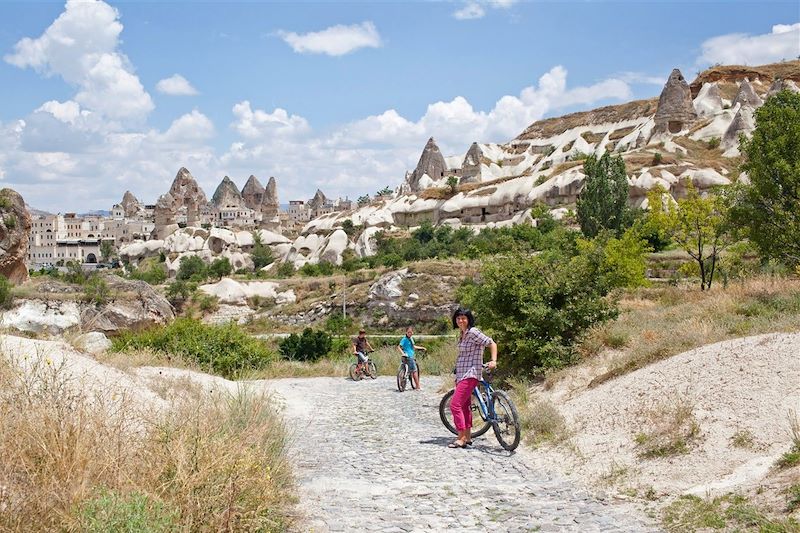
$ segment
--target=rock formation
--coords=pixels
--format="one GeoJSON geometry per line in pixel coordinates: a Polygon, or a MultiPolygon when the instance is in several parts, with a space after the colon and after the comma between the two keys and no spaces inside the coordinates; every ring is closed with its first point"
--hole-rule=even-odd
{"type": "Polygon", "coordinates": [[[655,133],[662,133],[666,132],[677,133],[693,123],[697,117],[692,100],[691,91],[688,84],[682,75],[679,69],[674,69],[670,75],[660,95],[657,110],[655,116],[655,133]]]}
{"type": "Polygon", "coordinates": [[[243,206],[243,199],[238,189],[231,179],[226,175],[213,194],[211,202],[217,208],[229,206],[243,206]]]}
{"type": "Polygon", "coordinates": [[[173,210],[176,212],[185,206],[189,201],[193,201],[196,205],[201,206],[208,202],[205,194],[189,171],[183,166],[178,172],[170,188],[169,193],[173,201],[173,210]]]}
{"type": "Polygon", "coordinates": [[[759,107],[763,104],[763,100],[758,96],[747,78],[745,78],[741,83],[738,91],[732,103],[732,107],[739,103],[742,106],[749,106],[753,108],[759,107]]]}
{"type": "Polygon", "coordinates": [[[694,108],[698,116],[712,116],[724,108],[719,87],[716,83],[708,83],[703,86],[693,103],[694,108]]]}
{"type": "Polygon", "coordinates": [[[420,179],[425,175],[434,180],[439,180],[445,177],[447,169],[446,162],[440,150],[433,137],[430,137],[425,146],[416,168],[408,178],[408,183],[411,191],[416,192],[420,190],[420,179]]]}
{"type": "Polygon", "coordinates": [[[748,135],[755,129],[754,112],[752,107],[746,105],[740,107],[724,134],[722,141],[722,146],[724,150],[736,149],[738,153],[739,136],[743,134],[748,135]]]}
{"type": "Polygon", "coordinates": [[[129,191],[126,191],[120,204],[124,210],[124,214],[126,218],[132,218],[137,216],[143,211],[144,207],[142,203],[129,191]]]}
{"type": "Polygon", "coordinates": [[[480,181],[480,176],[481,162],[483,157],[483,153],[477,142],[473,142],[466,154],[462,164],[462,174],[460,182],[463,183],[468,183],[480,181]]]}
{"type": "Polygon", "coordinates": [[[794,92],[800,92],[800,88],[791,80],[785,80],[780,78],[776,78],[770,87],[767,93],[767,98],[783,90],[788,90],[794,92]]]}
{"type": "Polygon", "coordinates": [[[31,218],[23,199],[15,190],[5,188],[0,191],[0,273],[13,283],[18,284],[28,280],[28,272],[26,264],[31,226],[31,218]]]}
{"type": "Polygon", "coordinates": [[[249,208],[257,212],[259,211],[263,201],[265,190],[257,178],[251,174],[241,192],[241,195],[245,205],[249,208]]]}
{"type": "Polygon", "coordinates": [[[270,177],[262,198],[261,204],[259,208],[262,216],[262,227],[269,229],[276,229],[280,226],[279,215],[279,203],[277,191],[276,181],[274,177],[270,177]]]}
{"type": "Polygon", "coordinates": [[[326,203],[327,199],[323,192],[318,188],[314,196],[308,203],[309,208],[313,211],[321,207],[326,203]]]}
{"type": "Polygon", "coordinates": [[[155,227],[153,231],[153,237],[157,239],[163,239],[169,234],[166,229],[176,225],[176,219],[174,207],[175,201],[170,193],[166,193],[158,198],[157,202],[154,209],[154,223],[155,227]]]}

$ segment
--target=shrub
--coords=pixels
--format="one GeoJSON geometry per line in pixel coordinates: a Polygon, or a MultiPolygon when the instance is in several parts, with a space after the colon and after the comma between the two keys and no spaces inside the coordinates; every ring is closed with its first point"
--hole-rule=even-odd
{"type": "Polygon", "coordinates": [[[254,245],[251,254],[252,259],[254,263],[254,269],[258,270],[274,262],[274,256],[272,250],[267,246],[262,243],[260,232],[254,231],[253,233],[254,245]]]}
{"type": "Polygon", "coordinates": [[[15,228],[17,224],[17,220],[15,216],[12,214],[7,214],[3,219],[6,228],[11,229],[15,228]]]}
{"type": "Polygon", "coordinates": [[[13,302],[12,285],[8,279],[4,276],[0,274],[0,307],[5,308],[9,307],[12,302],[13,302]]]}
{"type": "Polygon", "coordinates": [[[277,267],[276,275],[281,278],[287,278],[293,276],[296,270],[293,264],[287,261],[282,263],[277,267]]]}
{"type": "Polygon", "coordinates": [[[332,347],[332,339],[330,335],[324,331],[310,328],[305,328],[300,336],[293,333],[279,343],[279,351],[283,357],[290,360],[303,361],[315,361],[323,357],[329,353],[332,347]]]}
{"type": "Polygon", "coordinates": [[[635,230],[630,229],[619,239],[613,237],[607,232],[602,233],[592,241],[578,240],[578,247],[582,254],[598,254],[599,268],[598,274],[603,278],[600,282],[610,288],[633,288],[647,285],[646,273],[647,263],[645,255],[650,249],[646,242],[641,239],[635,230]]]}
{"type": "Polygon", "coordinates": [[[64,280],[69,283],[75,284],[82,285],[88,280],[88,275],[82,268],[80,264],[74,261],[69,261],[66,265],[67,271],[64,275],[64,280]]]}
{"type": "Polygon", "coordinates": [[[207,275],[207,266],[200,257],[192,255],[194,256],[185,256],[181,259],[179,268],[176,277],[179,280],[183,280],[202,281],[206,279],[207,275]]]}
{"type": "Polygon", "coordinates": [[[226,257],[215,259],[208,268],[208,274],[213,277],[219,279],[223,277],[231,274],[232,268],[230,260],[226,257]]]}
{"type": "Polygon", "coordinates": [[[166,296],[174,306],[177,303],[181,303],[187,299],[196,289],[196,284],[190,283],[183,280],[176,280],[168,285],[165,292],[166,296]]]}
{"type": "Polygon", "coordinates": [[[447,179],[446,183],[449,190],[450,194],[456,194],[458,187],[459,181],[457,177],[453,176],[449,176],[447,179]]]}
{"type": "Polygon", "coordinates": [[[718,137],[711,137],[713,138],[709,139],[707,145],[709,149],[715,149],[719,148],[721,141],[722,140],[718,137]]]}
{"type": "Polygon", "coordinates": [[[143,263],[142,263],[139,268],[130,268],[127,278],[132,279],[141,280],[146,282],[151,285],[158,285],[165,282],[167,278],[167,273],[163,264],[150,259],[143,263]]]}
{"type": "Polygon", "coordinates": [[[85,300],[96,305],[102,305],[107,303],[111,297],[111,292],[105,280],[96,275],[91,277],[84,287],[83,291],[85,300]]]}
{"type": "Polygon", "coordinates": [[[490,261],[482,268],[482,284],[465,284],[460,292],[461,300],[473,309],[481,324],[489,330],[504,354],[503,370],[524,376],[541,373],[543,369],[559,368],[574,361],[576,357],[574,345],[584,332],[592,326],[618,316],[616,306],[604,298],[609,289],[603,282],[598,254],[579,255],[571,258],[552,254],[542,254],[533,257],[515,255],[490,261]]]}
{"type": "Polygon", "coordinates": [[[332,313],[327,319],[324,326],[324,330],[332,334],[341,335],[352,329],[354,323],[352,317],[345,317],[341,314],[337,313],[332,313]]]}
{"type": "Polygon", "coordinates": [[[394,254],[389,254],[383,257],[382,264],[388,268],[395,269],[400,267],[403,263],[403,259],[400,255],[393,253],[394,254]]]}
{"type": "Polygon", "coordinates": [[[659,152],[655,152],[653,156],[652,165],[659,165],[662,163],[663,157],[661,153],[659,152]]]}
{"type": "Polygon", "coordinates": [[[139,333],[125,332],[112,339],[112,349],[119,352],[149,348],[165,354],[176,354],[196,362],[202,367],[230,379],[238,377],[245,371],[262,368],[275,358],[275,354],[269,351],[262,341],[251,337],[235,323],[223,325],[207,325],[193,319],[179,318],[167,326],[146,330],[139,333]]]}

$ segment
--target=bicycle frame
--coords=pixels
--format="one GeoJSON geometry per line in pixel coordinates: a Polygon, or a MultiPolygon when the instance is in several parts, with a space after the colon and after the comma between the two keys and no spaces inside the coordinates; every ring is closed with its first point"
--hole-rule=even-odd
{"type": "Polygon", "coordinates": [[[496,422],[497,418],[494,406],[494,390],[489,382],[482,378],[477,386],[473,389],[473,393],[478,401],[478,405],[485,419],[490,422],[496,422]],[[484,400],[483,395],[480,391],[481,387],[485,391],[488,404],[484,400]]]}

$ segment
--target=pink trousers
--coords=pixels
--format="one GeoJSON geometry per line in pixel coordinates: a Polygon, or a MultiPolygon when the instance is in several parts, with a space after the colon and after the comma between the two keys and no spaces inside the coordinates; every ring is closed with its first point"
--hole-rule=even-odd
{"type": "Polygon", "coordinates": [[[455,391],[451,401],[450,407],[453,417],[453,419],[456,430],[460,432],[472,427],[471,396],[472,392],[478,384],[478,380],[474,378],[468,378],[460,381],[456,384],[455,391]]]}

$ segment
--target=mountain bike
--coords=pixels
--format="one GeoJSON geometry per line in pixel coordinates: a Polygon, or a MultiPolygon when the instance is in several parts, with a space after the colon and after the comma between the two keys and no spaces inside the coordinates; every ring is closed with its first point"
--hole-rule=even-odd
{"type": "MultiPolygon", "coordinates": [[[[397,386],[399,391],[401,392],[405,391],[407,383],[410,383],[412,389],[417,388],[412,377],[412,372],[409,365],[407,356],[401,356],[401,361],[397,375],[397,386]]],[[[419,380],[420,372],[420,367],[419,360],[415,358],[416,370],[419,380]]]]}
{"type": "Polygon", "coordinates": [[[367,360],[363,362],[358,361],[350,365],[349,374],[353,381],[360,381],[363,377],[368,376],[373,379],[376,379],[378,375],[375,363],[370,359],[368,354],[372,353],[373,349],[365,354],[363,354],[367,360]]]}
{"type": "MultiPolygon", "coordinates": [[[[487,373],[474,390],[471,399],[471,408],[473,412],[473,423],[471,431],[472,437],[478,437],[486,433],[491,426],[499,443],[505,450],[512,451],[519,445],[521,434],[519,417],[516,407],[508,394],[504,391],[494,389],[491,384],[493,376],[487,373]]],[[[450,404],[455,390],[450,390],[442,399],[439,406],[440,418],[447,429],[454,434],[458,434],[452,419],[450,404]]]]}

